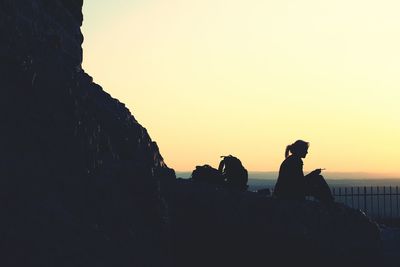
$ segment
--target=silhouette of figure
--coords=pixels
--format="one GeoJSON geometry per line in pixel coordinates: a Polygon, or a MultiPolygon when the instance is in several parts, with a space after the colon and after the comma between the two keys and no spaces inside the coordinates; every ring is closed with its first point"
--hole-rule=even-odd
{"type": "Polygon", "coordinates": [[[227,187],[233,189],[237,189],[241,191],[246,191],[248,187],[247,185],[248,179],[248,172],[243,166],[239,159],[231,155],[227,156],[221,156],[222,159],[219,165],[218,169],[226,181],[227,187]]]}
{"type": "Polygon", "coordinates": [[[309,143],[302,140],[298,140],[294,143],[287,146],[285,153],[285,159],[280,166],[279,175],[275,186],[274,195],[282,199],[305,200],[306,195],[310,195],[322,202],[326,203],[330,203],[334,200],[329,187],[321,174],[322,169],[316,169],[304,177],[303,168],[303,163],[302,158],[305,158],[308,152],[309,143]]]}

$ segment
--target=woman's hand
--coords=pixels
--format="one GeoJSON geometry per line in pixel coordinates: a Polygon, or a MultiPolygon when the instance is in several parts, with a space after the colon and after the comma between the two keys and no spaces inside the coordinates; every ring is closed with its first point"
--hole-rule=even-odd
{"type": "Polygon", "coordinates": [[[313,170],[315,171],[310,172],[310,175],[320,175],[322,170],[321,168],[317,169],[313,170]]]}

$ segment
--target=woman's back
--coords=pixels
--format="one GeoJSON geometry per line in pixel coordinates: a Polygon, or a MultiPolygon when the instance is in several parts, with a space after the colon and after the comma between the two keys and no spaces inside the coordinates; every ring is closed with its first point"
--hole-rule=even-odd
{"type": "Polygon", "coordinates": [[[275,186],[274,194],[279,198],[305,200],[305,180],[303,172],[303,163],[300,157],[291,155],[282,162],[280,167],[279,174],[277,182],[275,186]]]}

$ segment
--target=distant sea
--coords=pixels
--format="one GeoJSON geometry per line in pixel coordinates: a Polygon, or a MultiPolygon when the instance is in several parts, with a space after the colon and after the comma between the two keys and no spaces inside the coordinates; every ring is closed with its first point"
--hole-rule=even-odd
{"type": "MultiPolygon", "coordinates": [[[[344,172],[323,172],[322,174],[325,178],[330,187],[338,188],[339,187],[346,187],[381,186],[400,186],[400,177],[392,177],[376,175],[368,173],[344,172]]],[[[249,172],[249,181],[248,183],[250,191],[255,191],[259,189],[266,188],[273,188],[276,182],[278,176],[278,172],[249,172]]],[[[177,171],[175,175],[179,178],[191,178],[191,172],[181,172],[177,171]]]]}

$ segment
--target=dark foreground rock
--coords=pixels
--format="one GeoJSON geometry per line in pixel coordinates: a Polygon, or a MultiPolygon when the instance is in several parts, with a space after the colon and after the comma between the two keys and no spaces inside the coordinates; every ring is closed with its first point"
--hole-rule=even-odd
{"type": "Polygon", "coordinates": [[[400,228],[398,227],[389,227],[384,225],[380,225],[383,249],[384,257],[384,262],[380,265],[383,266],[388,267],[392,267],[399,266],[400,260],[400,228]]]}
{"type": "Polygon", "coordinates": [[[381,243],[377,224],[369,220],[363,213],[340,204],[327,207],[316,202],[308,201],[304,202],[284,201],[250,192],[229,191],[213,186],[179,179],[175,186],[171,187],[167,198],[173,229],[173,247],[175,266],[290,266],[294,264],[298,266],[378,266],[382,258],[381,243]]]}
{"type": "Polygon", "coordinates": [[[82,0],[0,0],[0,221],[0,266],[83,266],[172,266],[233,266],[304,265],[343,266],[348,263],[357,266],[375,265],[380,255],[380,240],[376,225],[360,213],[340,205],[327,208],[313,202],[284,202],[255,193],[221,189],[210,185],[180,180],[176,182],[174,171],[165,164],[156,144],[123,104],[106,93],[81,69],[83,36],[80,31],[82,0]]]}
{"type": "Polygon", "coordinates": [[[156,144],[124,105],[105,92],[81,69],[82,53],[81,45],[83,38],[80,29],[82,22],[82,0],[0,0],[0,213],[0,266],[168,266],[168,226],[165,205],[160,196],[159,184],[163,181],[175,178],[174,172],[166,166],[156,144]]]}

